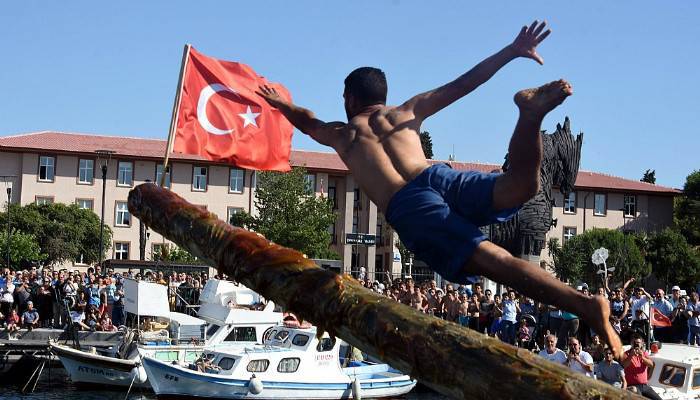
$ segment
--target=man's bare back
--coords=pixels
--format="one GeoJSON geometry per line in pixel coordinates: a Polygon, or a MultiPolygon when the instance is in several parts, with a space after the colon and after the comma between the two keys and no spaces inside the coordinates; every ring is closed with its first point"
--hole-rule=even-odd
{"type": "Polygon", "coordinates": [[[424,155],[418,134],[420,124],[408,113],[393,107],[377,105],[370,106],[352,118],[348,124],[341,128],[330,144],[353,173],[359,186],[382,211],[386,211],[389,202],[395,193],[422,172],[429,164],[424,155]]]}

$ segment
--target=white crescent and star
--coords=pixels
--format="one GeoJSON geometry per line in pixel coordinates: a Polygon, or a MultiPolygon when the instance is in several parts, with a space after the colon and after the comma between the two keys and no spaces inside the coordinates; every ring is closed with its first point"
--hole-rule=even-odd
{"type": "MultiPolygon", "coordinates": [[[[222,92],[229,92],[234,94],[239,97],[238,93],[233,89],[218,83],[214,83],[203,88],[200,94],[197,106],[197,116],[199,124],[209,133],[217,135],[225,135],[234,131],[234,128],[228,129],[222,129],[215,126],[209,120],[206,114],[206,106],[212,96],[217,93],[222,92]]],[[[256,119],[261,113],[254,113],[248,104],[245,114],[244,112],[237,115],[243,119],[243,128],[251,125],[258,127],[256,119]]]]}

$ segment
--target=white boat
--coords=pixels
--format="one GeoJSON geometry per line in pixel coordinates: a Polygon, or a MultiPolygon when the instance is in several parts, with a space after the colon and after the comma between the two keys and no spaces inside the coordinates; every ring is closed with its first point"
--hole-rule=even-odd
{"type": "Polygon", "coordinates": [[[205,351],[199,363],[167,363],[148,356],[142,360],[153,389],[159,398],[166,397],[239,399],[334,399],[395,397],[406,394],[416,385],[416,381],[387,365],[361,361],[346,362],[340,355],[340,341],[325,335],[318,339],[316,327],[302,328],[280,325],[268,331],[263,345],[249,346],[242,350],[205,351]]]}
{"type": "Polygon", "coordinates": [[[157,317],[160,321],[167,322],[167,326],[153,332],[130,330],[120,345],[103,351],[92,349],[79,350],[52,342],[51,348],[68,372],[72,381],[79,385],[102,385],[150,388],[147,375],[141,363],[142,357],[147,356],[166,362],[194,362],[201,354],[204,348],[235,348],[262,342],[262,335],[269,328],[281,322],[283,317],[282,313],[274,311],[274,305],[271,301],[260,311],[254,309],[262,300],[258,294],[243,286],[237,286],[230,282],[213,280],[208,281],[200,297],[200,308],[197,317],[168,311],[167,287],[149,282],[125,280],[126,311],[141,316],[157,317]]]}
{"type": "Polygon", "coordinates": [[[651,357],[654,362],[654,366],[649,378],[648,383],[663,400],[681,400],[700,399],[700,347],[678,344],[663,343],[660,347],[653,343],[651,357]]]}

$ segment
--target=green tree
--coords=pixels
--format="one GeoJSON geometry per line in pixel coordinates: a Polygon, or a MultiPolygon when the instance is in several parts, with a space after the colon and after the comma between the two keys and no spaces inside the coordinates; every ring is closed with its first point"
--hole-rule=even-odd
{"type": "Polygon", "coordinates": [[[336,215],[332,209],[332,202],[324,197],[318,197],[307,188],[305,181],[306,169],[299,167],[288,173],[268,172],[262,172],[258,178],[258,186],[256,190],[255,205],[258,211],[256,217],[244,212],[234,214],[230,223],[250,229],[263,235],[268,239],[280,245],[292,248],[302,252],[311,258],[318,258],[339,259],[338,255],[330,249],[331,235],[327,228],[336,221],[336,215]]]}
{"type": "Polygon", "coordinates": [[[553,259],[555,273],[561,280],[571,282],[581,281],[599,284],[600,276],[596,274],[598,267],[592,264],[591,257],[596,248],[605,247],[610,252],[607,261],[608,268],[615,267],[610,279],[611,284],[623,282],[631,277],[642,278],[650,275],[651,269],[645,260],[635,235],[625,234],[616,230],[594,228],[572,238],[561,247],[557,238],[550,239],[548,243],[549,252],[553,259]]]}
{"type": "Polygon", "coordinates": [[[656,184],[655,170],[653,170],[647,169],[643,176],[643,178],[639,181],[654,184],[656,184]]]}
{"type": "MultiPolygon", "coordinates": [[[[42,253],[46,255],[45,263],[50,265],[67,261],[81,261],[88,264],[98,262],[100,258],[99,253],[100,219],[93,211],[86,209],[81,209],[75,204],[68,205],[60,203],[38,205],[30,204],[23,206],[13,204],[10,209],[10,216],[11,226],[19,232],[33,235],[40,247],[42,253]]],[[[112,234],[110,227],[105,226],[104,233],[103,248],[106,253],[110,246],[112,234]]],[[[4,226],[7,222],[7,213],[2,213],[0,217],[0,226],[4,226]]]]}
{"type": "Polygon", "coordinates": [[[689,244],[696,247],[700,246],[700,170],[696,170],[687,176],[683,191],[683,196],[677,197],[674,206],[674,221],[680,232],[686,239],[689,244]]]}
{"type": "Polygon", "coordinates": [[[672,229],[668,228],[665,230],[651,234],[646,238],[645,249],[645,257],[651,266],[656,277],[665,282],[667,286],[677,284],[684,286],[694,286],[696,277],[700,274],[700,258],[695,250],[691,247],[680,233],[672,229]]]}
{"type": "Polygon", "coordinates": [[[433,149],[432,140],[429,132],[427,131],[422,131],[424,132],[420,132],[419,137],[420,135],[421,146],[423,150],[425,157],[429,159],[433,159],[434,154],[433,153],[433,149]]]}
{"type": "MultiPolygon", "coordinates": [[[[10,237],[10,245],[9,249],[10,255],[10,268],[15,269],[19,269],[23,263],[30,262],[36,262],[45,260],[47,256],[41,253],[39,245],[33,235],[20,232],[13,228],[10,237]]],[[[0,253],[2,253],[2,259],[0,263],[6,263],[7,257],[7,232],[3,230],[0,234],[0,253]]]]}
{"type": "Polygon", "coordinates": [[[174,263],[200,265],[204,263],[186,250],[174,245],[164,244],[153,252],[151,258],[152,261],[160,261],[174,263]]]}

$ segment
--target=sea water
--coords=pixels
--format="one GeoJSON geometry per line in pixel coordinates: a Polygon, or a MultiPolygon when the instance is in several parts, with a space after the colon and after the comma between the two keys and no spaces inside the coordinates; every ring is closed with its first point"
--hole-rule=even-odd
{"type": "MultiPolygon", "coordinates": [[[[61,368],[48,368],[44,370],[35,390],[32,394],[22,395],[18,389],[6,387],[0,390],[0,400],[8,400],[124,400],[127,392],[127,388],[93,389],[77,389],[70,381],[66,371],[61,368]]],[[[445,400],[448,398],[426,390],[420,390],[414,389],[411,393],[400,398],[408,400],[445,400]]],[[[128,395],[128,400],[155,400],[156,396],[151,392],[147,392],[138,390],[134,390],[128,395]]]]}

